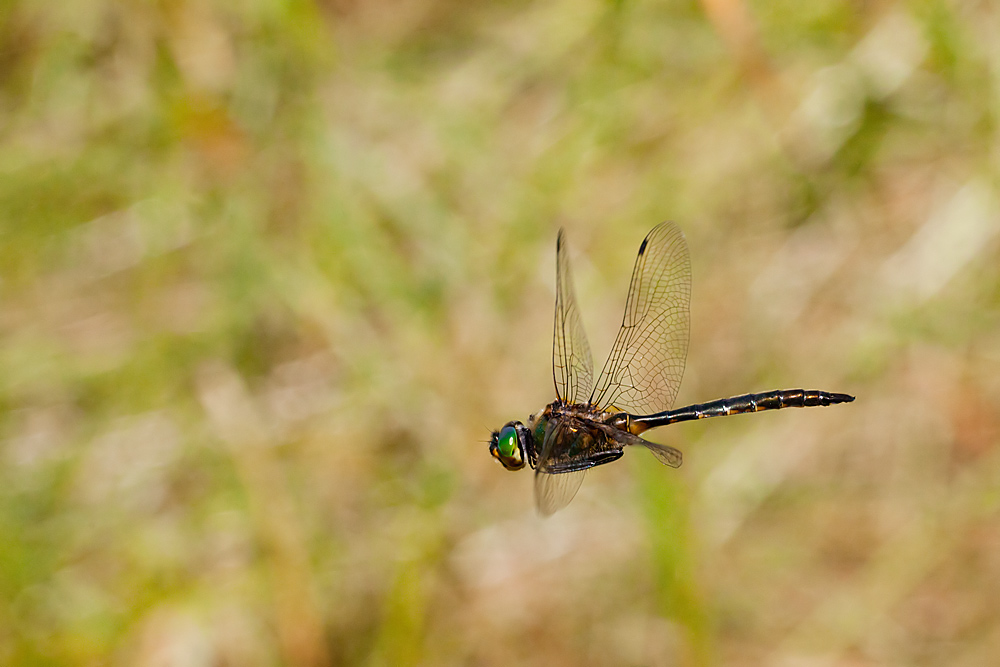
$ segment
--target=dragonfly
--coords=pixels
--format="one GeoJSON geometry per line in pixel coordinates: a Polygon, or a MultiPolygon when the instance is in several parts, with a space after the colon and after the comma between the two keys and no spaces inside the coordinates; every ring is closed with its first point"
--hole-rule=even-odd
{"type": "Polygon", "coordinates": [[[647,430],[691,420],[792,407],[824,406],[855,401],[855,396],[818,390],[789,389],[747,394],[671,409],[682,380],[689,343],[691,268],[688,246],[681,230],[673,222],[664,222],[651,230],[641,244],[631,278],[622,325],[609,355],[595,383],[593,358],[578,310],[563,230],[559,232],[556,247],[556,293],[553,347],[553,376],[557,399],[529,417],[527,424],[512,420],[490,435],[490,453],[508,470],[534,469],[534,493],[537,511],[545,517],[567,506],[579,490],[587,470],[620,459],[626,447],[639,446],[649,450],[660,462],[677,469],[683,461],[681,450],[638,437],[647,430]]]}

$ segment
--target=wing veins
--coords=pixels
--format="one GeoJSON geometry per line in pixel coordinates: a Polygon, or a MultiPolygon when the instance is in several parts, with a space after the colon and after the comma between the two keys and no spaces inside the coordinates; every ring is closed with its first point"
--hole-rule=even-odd
{"type": "Polygon", "coordinates": [[[603,408],[613,407],[636,413],[658,412],[670,408],[682,377],[688,337],[688,307],[690,295],[690,264],[686,244],[680,231],[673,223],[663,223],[652,230],[643,243],[634,268],[621,328],[600,376],[591,395],[591,403],[603,408]]]}
{"type": "Polygon", "coordinates": [[[565,244],[565,233],[560,229],[557,241],[557,261],[556,300],[553,345],[553,376],[557,398],[569,403],[579,402],[584,395],[588,395],[591,390],[593,382],[593,363],[589,345],[576,302],[568,255],[565,244]]]}

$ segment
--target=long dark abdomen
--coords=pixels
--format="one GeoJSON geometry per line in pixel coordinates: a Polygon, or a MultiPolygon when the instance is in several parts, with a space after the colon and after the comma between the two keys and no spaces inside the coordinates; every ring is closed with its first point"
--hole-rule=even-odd
{"type": "Polygon", "coordinates": [[[855,397],[845,394],[816,390],[790,389],[743,395],[688,406],[651,415],[629,416],[630,430],[637,434],[649,429],[684,421],[791,407],[805,407],[822,406],[853,401],[855,397]]]}

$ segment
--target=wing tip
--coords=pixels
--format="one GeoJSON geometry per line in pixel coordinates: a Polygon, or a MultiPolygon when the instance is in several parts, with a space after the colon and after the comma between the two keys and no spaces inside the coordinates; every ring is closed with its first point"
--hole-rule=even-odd
{"type": "Polygon", "coordinates": [[[660,462],[669,467],[676,469],[681,467],[683,463],[683,453],[678,449],[668,446],[643,440],[643,443],[646,447],[660,462]]]}

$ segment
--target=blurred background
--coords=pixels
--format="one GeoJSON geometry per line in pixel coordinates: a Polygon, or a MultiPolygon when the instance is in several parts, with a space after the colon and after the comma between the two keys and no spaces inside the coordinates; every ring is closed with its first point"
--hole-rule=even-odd
{"type": "Polygon", "coordinates": [[[974,0],[612,2],[274,1],[210,2],[97,0],[53,3],[4,2],[0,11],[0,662],[6,665],[810,665],[987,665],[1000,661],[1000,134],[1000,7],[974,0]],[[583,317],[599,368],[618,328],[635,253],[645,233],[664,218],[679,222],[693,258],[692,343],[678,405],[753,391],[798,387],[855,393],[854,404],[681,424],[651,435],[686,452],[685,467],[671,471],[641,450],[592,473],[570,508],[545,521],[534,514],[530,473],[508,474],[488,455],[489,430],[534,412],[553,398],[550,361],[556,233],[566,227],[583,317]]]}

